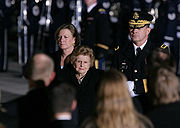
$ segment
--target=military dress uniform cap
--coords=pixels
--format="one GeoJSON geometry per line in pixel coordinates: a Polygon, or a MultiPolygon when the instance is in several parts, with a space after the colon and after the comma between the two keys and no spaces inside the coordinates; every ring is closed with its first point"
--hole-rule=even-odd
{"type": "Polygon", "coordinates": [[[129,22],[129,27],[132,28],[138,28],[136,29],[144,27],[145,25],[149,25],[153,19],[153,16],[150,14],[146,12],[139,11],[135,11],[130,15],[129,22]]]}

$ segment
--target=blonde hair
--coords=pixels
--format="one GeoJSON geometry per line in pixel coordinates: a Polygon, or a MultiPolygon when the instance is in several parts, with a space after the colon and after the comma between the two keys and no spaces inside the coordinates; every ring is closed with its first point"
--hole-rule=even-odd
{"type": "Polygon", "coordinates": [[[151,76],[149,82],[150,82],[149,89],[149,93],[151,100],[151,101],[154,105],[163,104],[167,104],[173,102],[179,101],[180,99],[178,91],[179,89],[179,80],[173,71],[172,71],[167,68],[161,67],[159,67],[155,69],[153,74],[151,76]]]}
{"type": "Polygon", "coordinates": [[[82,55],[89,56],[90,58],[90,65],[91,67],[94,66],[95,57],[92,49],[87,46],[83,45],[81,46],[77,46],[79,47],[75,48],[71,55],[70,60],[72,64],[74,64],[77,58],[77,56],[82,55]]]}
{"type": "Polygon", "coordinates": [[[105,72],[100,83],[100,87],[97,94],[98,100],[96,110],[97,117],[96,122],[98,128],[143,128],[145,127],[143,121],[152,126],[151,122],[145,117],[137,113],[133,105],[133,103],[127,88],[126,83],[127,81],[125,76],[121,73],[116,70],[110,70],[105,72]],[[139,119],[142,118],[141,120],[139,119]]]}

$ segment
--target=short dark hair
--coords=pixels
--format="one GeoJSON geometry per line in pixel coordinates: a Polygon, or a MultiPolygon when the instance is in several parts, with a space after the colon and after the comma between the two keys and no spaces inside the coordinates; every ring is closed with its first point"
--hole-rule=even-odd
{"type": "Polygon", "coordinates": [[[75,88],[71,85],[67,83],[63,82],[64,83],[60,83],[52,89],[51,95],[51,99],[52,107],[54,113],[65,112],[71,112],[71,108],[73,101],[74,99],[75,101],[76,93],[75,88]]]}

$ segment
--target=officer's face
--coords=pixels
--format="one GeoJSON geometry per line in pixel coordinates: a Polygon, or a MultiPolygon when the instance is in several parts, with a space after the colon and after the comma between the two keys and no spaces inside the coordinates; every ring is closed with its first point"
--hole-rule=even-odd
{"type": "Polygon", "coordinates": [[[145,43],[145,42],[147,39],[151,29],[149,27],[145,26],[146,27],[135,29],[131,29],[130,27],[129,31],[130,29],[130,36],[132,40],[135,45],[140,46],[145,43]]]}
{"type": "Polygon", "coordinates": [[[86,74],[90,67],[90,57],[87,55],[78,55],[74,64],[74,66],[76,70],[79,75],[84,76],[86,74]]]}
{"type": "Polygon", "coordinates": [[[75,36],[74,38],[70,30],[68,29],[63,29],[61,30],[60,31],[58,37],[59,46],[62,50],[67,49],[73,47],[74,47],[75,41],[75,36]]]}

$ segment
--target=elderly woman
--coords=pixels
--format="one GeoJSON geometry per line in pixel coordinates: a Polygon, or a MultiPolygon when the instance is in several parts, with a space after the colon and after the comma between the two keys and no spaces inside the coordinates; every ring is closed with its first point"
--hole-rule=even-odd
{"type": "Polygon", "coordinates": [[[56,41],[58,44],[59,48],[60,49],[52,54],[51,55],[55,63],[55,70],[56,72],[60,70],[61,69],[63,69],[66,65],[67,67],[67,65],[69,61],[69,55],[71,54],[75,47],[79,45],[80,40],[79,33],[77,31],[76,27],[72,24],[64,24],[62,25],[56,30],[55,35],[56,41]]]}
{"type": "Polygon", "coordinates": [[[95,69],[94,66],[94,62],[95,58],[93,52],[93,50],[87,46],[78,46],[73,52],[70,58],[70,61],[73,67],[66,69],[65,73],[60,77],[63,78],[69,82],[71,82],[72,85],[74,85],[77,91],[77,103],[79,118],[79,123],[81,124],[84,119],[90,114],[91,114],[93,107],[95,103],[96,91],[98,82],[100,78],[100,75],[104,72],[101,70],[95,69]]]}
{"type": "Polygon", "coordinates": [[[84,128],[152,128],[153,126],[151,122],[144,116],[138,113],[134,107],[133,104],[132,100],[127,87],[127,80],[125,76],[123,74],[116,70],[108,70],[110,71],[105,71],[105,72],[101,79],[97,95],[97,99],[98,99],[95,111],[95,115],[84,122],[82,126],[84,128]]]}

